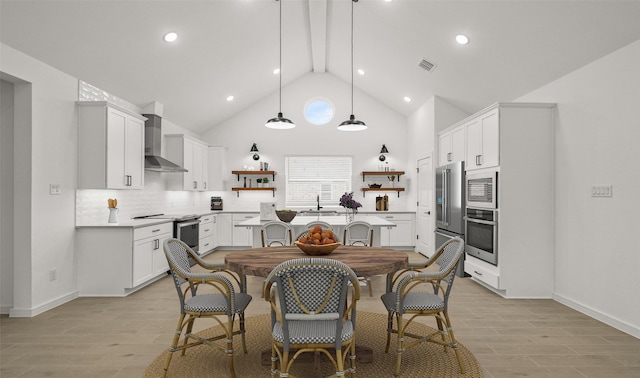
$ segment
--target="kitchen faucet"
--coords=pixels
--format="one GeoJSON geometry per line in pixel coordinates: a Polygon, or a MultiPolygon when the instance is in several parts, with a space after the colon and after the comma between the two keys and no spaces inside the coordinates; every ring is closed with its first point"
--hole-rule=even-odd
{"type": "Polygon", "coordinates": [[[317,198],[317,209],[319,212],[321,208],[322,208],[324,207],[320,206],[320,197],[318,193],[317,198]]]}

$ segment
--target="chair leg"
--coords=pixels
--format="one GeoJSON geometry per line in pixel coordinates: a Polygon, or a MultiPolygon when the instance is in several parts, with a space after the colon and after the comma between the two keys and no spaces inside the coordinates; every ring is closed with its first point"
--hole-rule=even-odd
{"type": "Polygon", "coordinates": [[[398,332],[397,339],[397,351],[396,349],[397,356],[395,376],[400,376],[400,371],[403,349],[404,334],[403,321],[403,317],[398,313],[396,317],[397,321],[397,328],[398,332]]]}
{"type": "Polygon", "coordinates": [[[392,312],[388,312],[387,331],[387,335],[385,353],[388,353],[389,351],[391,335],[393,328],[393,314],[392,312]]]}
{"type": "MultiPolygon", "coordinates": [[[[184,339],[183,342],[183,346],[187,345],[189,341],[189,335],[191,335],[193,327],[194,322],[196,318],[191,316],[192,315],[188,315],[184,339]]],[[[186,351],[186,347],[182,349],[181,354],[183,356],[185,355],[186,351]]]]}
{"type": "Polygon", "coordinates": [[[245,316],[243,311],[242,313],[238,314],[239,328],[240,328],[242,345],[244,354],[247,354],[248,352],[246,344],[246,340],[245,333],[246,335],[245,324],[245,316]]]}
{"type": "Polygon", "coordinates": [[[344,376],[344,361],[342,353],[342,349],[336,349],[336,365],[337,363],[336,377],[339,377],[344,376]]]}
{"type": "Polygon", "coordinates": [[[172,356],[179,341],[180,337],[182,333],[182,323],[186,314],[181,314],[179,318],[178,324],[173,338],[165,364],[164,368],[163,377],[165,377],[167,373],[172,357],[172,356]]]}
{"type": "Polygon", "coordinates": [[[271,366],[271,376],[274,378],[278,370],[277,368],[278,358],[278,352],[277,354],[276,346],[272,344],[271,366]]]}
{"type": "Polygon", "coordinates": [[[229,367],[230,374],[231,378],[235,378],[234,364],[233,359],[233,326],[234,322],[232,316],[228,316],[227,327],[226,334],[227,332],[227,356],[229,367]]]}
{"type": "Polygon", "coordinates": [[[451,324],[450,320],[446,311],[443,312],[446,324],[446,325],[451,342],[451,346],[455,353],[459,364],[460,371],[463,375],[464,373],[464,369],[462,361],[458,347],[458,344],[456,339],[454,335],[453,328],[451,324]]]}
{"type": "Polygon", "coordinates": [[[280,377],[283,378],[288,377],[289,359],[289,351],[287,350],[283,350],[280,366],[280,377]]]}
{"type": "Polygon", "coordinates": [[[372,292],[372,288],[371,281],[370,277],[366,277],[366,282],[369,290],[369,294],[371,298],[373,296],[372,292]]]}
{"type": "Polygon", "coordinates": [[[356,352],[356,348],[355,337],[353,337],[351,343],[349,350],[349,361],[350,365],[351,378],[355,378],[356,376],[356,357],[357,359],[356,352]]]}

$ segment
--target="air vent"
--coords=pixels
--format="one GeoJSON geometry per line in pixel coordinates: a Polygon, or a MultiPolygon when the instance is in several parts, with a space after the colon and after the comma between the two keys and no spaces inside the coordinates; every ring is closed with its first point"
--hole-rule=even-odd
{"type": "Polygon", "coordinates": [[[419,64],[419,68],[420,67],[429,72],[433,71],[434,70],[436,66],[435,64],[430,62],[425,59],[422,59],[419,64]]]}

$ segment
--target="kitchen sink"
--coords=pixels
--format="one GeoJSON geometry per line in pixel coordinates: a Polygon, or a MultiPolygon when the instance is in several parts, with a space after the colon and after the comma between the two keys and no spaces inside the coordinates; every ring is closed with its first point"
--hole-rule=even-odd
{"type": "Polygon", "coordinates": [[[315,210],[305,210],[307,211],[302,211],[298,213],[302,216],[337,216],[338,212],[337,211],[327,210],[319,210],[321,211],[315,210]]]}

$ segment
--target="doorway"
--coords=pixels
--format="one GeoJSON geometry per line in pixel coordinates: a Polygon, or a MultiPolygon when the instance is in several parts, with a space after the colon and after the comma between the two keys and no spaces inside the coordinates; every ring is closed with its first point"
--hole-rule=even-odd
{"type": "Polygon", "coordinates": [[[418,173],[417,194],[417,200],[418,204],[416,218],[417,241],[416,250],[420,253],[426,256],[431,256],[434,250],[433,233],[434,227],[432,215],[433,197],[433,169],[432,156],[428,155],[417,160],[418,173]]]}

